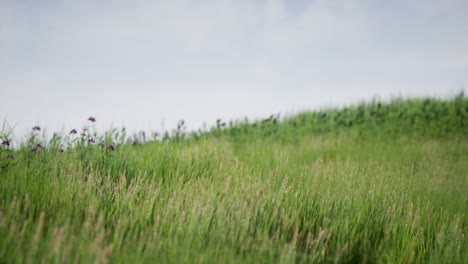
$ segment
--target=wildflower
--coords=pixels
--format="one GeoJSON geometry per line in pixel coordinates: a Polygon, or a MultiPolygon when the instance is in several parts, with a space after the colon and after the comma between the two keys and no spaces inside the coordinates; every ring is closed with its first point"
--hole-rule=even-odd
{"type": "Polygon", "coordinates": [[[30,150],[33,152],[38,152],[39,150],[39,148],[35,147],[30,150]]]}
{"type": "Polygon", "coordinates": [[[62,147],[59,151],[59,152],[64,153],[65,151],[62,147]]]}
{"type": "Polygon", "coordinates": [[[76,129],[72,129],[69,134],[77,134],[77,130],[76,129]]]}
{"type": "Polygon", "coordinates": [[[34,126],[32,129],[34,130],[32,131],[39,131],[42,129],[38,126],[34,126]]]}
{"type": "Polygon", "coordinates": [[[91,138],[87,141],[90,143],[94,144],[95,143],[95,139],[93,138],[91,138]]]}
{"type": "Polygon", "coordinates": [[[39,142],[37,145],[36,143],[36,148],[38,148],[38,149],[43,147],[39,142]]]}
{"type": "Polygon", "coordinates": [[[7,139],[2,141],[2,145],[9,147],[10,145],[10,141],[7,139]]]}
{"type": "Polygon", "coordinates": [[[112,144],[111,144],[106,148],[109,150],[114,151],[115,150],[115,146],[112,144]]]}
{"type": "Polygon", "coordinates": [[[88,118],[89,121],[93,123],[96,122],[96,118],[91,116],[88,118]]]}
{"type": "Polygon", "coordinates": [[[11,154],[10,153],[7,157],[7,159],[9,159],[13,160],[14,158],[15,157],[11,154]]]}

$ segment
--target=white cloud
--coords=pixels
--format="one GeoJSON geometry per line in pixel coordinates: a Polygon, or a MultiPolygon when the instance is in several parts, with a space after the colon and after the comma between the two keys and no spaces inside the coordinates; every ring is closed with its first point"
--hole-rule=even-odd
{"type": "Polygon", "coordinates": [[[60,127],[64,120],[75,122],[88,114],[102,115],[106,120],[138,126],[159,126],[159,121],[164,118],[172,123],[183,117],[197,124],[220,117],[235,117],[247,114],[258,115],[337,102],[345,102],[376,95],[403,92],[421,94],[425,89],[430,94],[458,87],[465,82],[468,70],[468,19],[461,15],[465,1],[402,1],[389,3],[355,0],[314,0],[293,9],[290,1],[280,0],[250,1],[246,0],[194,1],[184,0],[162,1],[122,1],[105,2],[89,1],[47,1],[26,5],[13,1],[3,1],[0,5],[0,59],[0,87],[2,96],[10,99],[0,106],[0,113],[6,113],[13,122],[20,121],[26,127],[39,118],[52,127],[60,127]],[[147,125],[145,120],[156,120],[147,125]]]}

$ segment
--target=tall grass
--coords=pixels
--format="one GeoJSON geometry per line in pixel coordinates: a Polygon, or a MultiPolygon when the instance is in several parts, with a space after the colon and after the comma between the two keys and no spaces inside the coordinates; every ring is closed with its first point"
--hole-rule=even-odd
{"type": "Polygon", "coordinates": [[[221,120],[210,130],[189,134],[181,127],[163,139],[135,145],[126,142],[124,132],[115,130],[101,136],[93,133],[92,125],[74,135],[57,135],[46,143],[38,130],[16,150],[2,144],[0,158],[0,262],[135,262],[291,263],[330,262],[341,263],[370,262],[389,263],[468,263],[468,162],[468,100],[463,95],[450,100],[398,100],[387,103],[374,102],[345,108],[306,113],[281,119],[275,116],[259,121],[225,123],[221,120]],[[115,151],[107,147],[115,144],[115,151]],[[37,151],[30,150],[41,144],[37,151]]]}

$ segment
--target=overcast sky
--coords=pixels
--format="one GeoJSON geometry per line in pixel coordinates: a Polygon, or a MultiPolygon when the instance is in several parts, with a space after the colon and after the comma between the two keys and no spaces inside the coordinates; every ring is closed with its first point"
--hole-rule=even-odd
{"type": "Polygon", "coordinates": [[[20,135],[36,124],[54,131],[82,127],[89,115],[96,116],[100,128],[126,125],[129,129],[160,130],[163,122],[166,129],[173,128],[178,119],[185,119],[190,129],[198,127],[204,122],[211,124],[218,118],[237,119],[246,116],[254,118],[277,113],[288,114],[303,110],[354,103],[377,96],[383,99],[393,96],[450,96],[468,86],[468,0],[397,0],[393,1],[357,0],[177,0],[155,1],[133,0],[94,1],[22,0],[0,0],[0,118],[15,126],[15,134],[20,135]]]}

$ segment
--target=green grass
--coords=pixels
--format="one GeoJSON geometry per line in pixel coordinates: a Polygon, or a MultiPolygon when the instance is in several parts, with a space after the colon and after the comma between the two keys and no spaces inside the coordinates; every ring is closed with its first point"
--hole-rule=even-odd
{"type": "Polygon", "coordinates": [[[263,121],[219,123],[208,131],[185,133],[182,125],[165,139],[136,145],[126,143],[122,132],[114,131],[102,136],[92,134],[92,127],[76,138],[58,135],[46,143],[41,135],[34,134],[17,150],[2,145],[0,155],[0,262],[104,262],[123,263],[136,262],[283,263],[468,263],[468,98],[460,96],[450,100],[421,99],[362,104],[342,109],[334,109],[305,113],[282,119],[273,116],[263,121]],[[105,142],[104,147],[86,143],[90,135],[105,142]],[[39,142],[44,146],[37,153],[29,150],[39,142]],[[105,149],[111,143],[117,143],[115,152],[105,149]],[[60,145],[67,147],[64,153],[59,152],[60,145]]]}

